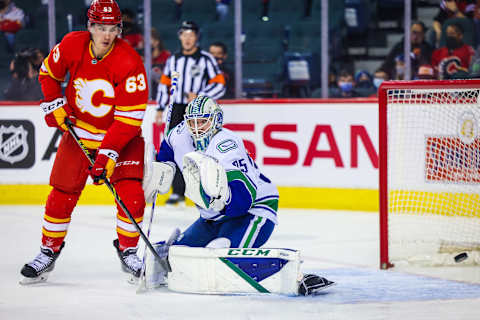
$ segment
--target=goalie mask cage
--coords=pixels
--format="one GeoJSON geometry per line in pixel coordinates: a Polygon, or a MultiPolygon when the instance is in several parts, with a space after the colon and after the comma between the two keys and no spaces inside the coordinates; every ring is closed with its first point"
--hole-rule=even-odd
{"type": "Polygon", "coordinates": [[[454,256],[463,252],[470,253],[468,257],[479,257],[480,243],[480,143],[479,131],[480,111],[480,80],[451,80],[449,81],[389,81],[382,84],[379,90],[379,141],[380,233],[380,267],[384,270],[393,266],[424,264],[430,266],[455,264],[454,256]]]}

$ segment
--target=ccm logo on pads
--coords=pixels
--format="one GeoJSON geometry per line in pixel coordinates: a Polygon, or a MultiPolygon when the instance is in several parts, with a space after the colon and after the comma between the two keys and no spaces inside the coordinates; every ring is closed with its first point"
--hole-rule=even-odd
{"type": "Polygon", "coordinates": [[[118,162],[116,165],[116,167],[122,166],[133,165],[140,165],[140,161],[136,161],[128,160],[126,161],[118,162]]]}

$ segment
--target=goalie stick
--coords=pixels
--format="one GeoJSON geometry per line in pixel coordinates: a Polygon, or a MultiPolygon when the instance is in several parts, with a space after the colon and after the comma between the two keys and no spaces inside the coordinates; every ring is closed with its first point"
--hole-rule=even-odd
{"type": "MultiPolygon", "coordinates": [[[[146,291],[146,284],[145,273],[146,265],[145,265],[147,253],[147,246],[145,243],[145,247],[142,262],[143,263],[138,286],[136,292],[139,293],[146,291]]],[[[151,212],[149,222],[147,229],[147,237],[150,237],[151,226],[153,221],[153,217],[155,208],[157,193],[156,191],[153,196],[153,199],[151,212]]]]}
{"type": "MultiPolygon", "coordinates": [[[[114,196],[115,200],[125,213],[136,229],[145,243],[148,248],[164,269],[171,272],[171,268],[168,262],[165,258],[161,258],[155,250],[149,240],[145,235],[141,228],[135,220],[116,191],[114,187],[109,180],[110,179],[105,178],[105,183],[108,188],[114,196]]],[[[82,150],[92,166],[94,163],[94,159],[92,155],[87,148],[82,142],[74,130],[72,122],[66,116],[65,123],[70,133],[77,143],[82,150]]]]}
{"type": "Polygon", "coordinates": [[[172,114],[174,96],[177,88],[179,76],[179,73],[176,71],[172,71],[172,78],[170,91],[169,102],[167,113],[166,121],[164,131],[164,138],[165,140],[167,136],[170,129],[171,116],[172,114]]]}

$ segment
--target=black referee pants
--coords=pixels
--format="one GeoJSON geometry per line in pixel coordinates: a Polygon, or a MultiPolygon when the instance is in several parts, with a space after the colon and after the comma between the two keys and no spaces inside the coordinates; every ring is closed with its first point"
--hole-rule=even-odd
{"type": "MultiPolygon", "coordinates": [[[[185,111],[187,104],[173,104],[173,106],[169,128],[172,129],[184,120],[185,111]]],[[[172,184],[173,193],[184,197],[185,189],[185,184],[182,173],[181,174],[181,170],[177,165],[175,175],[172,184]]]]}

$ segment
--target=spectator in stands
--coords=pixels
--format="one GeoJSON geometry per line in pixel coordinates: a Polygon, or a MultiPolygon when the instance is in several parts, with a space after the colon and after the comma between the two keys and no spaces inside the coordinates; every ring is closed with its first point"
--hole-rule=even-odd
{"type": "Polygon", "coordinates": [[[24,14],[23,10],[19,8],[10,0],[0,0],[0,30],[6,38],[7,42],[7,52],[12,53],[14,52],[15,42],[15,35],[24,25],[24,14]]]}
{"type": "Polygon", "coordinates": [[[36,101],[42,99],[43,96],[40,84],[37,80],[38,74],[38,70],[33,67],[32,61],[35,57],[32,54],[32,50],[28,50],[22,51],[16,54],[10,65],[10,68],[12,77],[10,82],[4,93],[5,99],[15,101],[19,100],[24,101],[36,101]]]}
{"type": "Polygon", "coordinates": [[[141,33],[135,20],[135,15],[133,11],[127,8],[122,10],[122,21],[123,25],[122,32],[122,38],[126,41],[135,49],[143,49],[144,45],[144,41],[142,33],[141,33]]]}
{"type": "Polygon", "coordinates": [[[421,65],[418,70],[416,79],[425,80],[430,80],[435,79],[435,74],[434,70],[432,66],[428,64],[424,64],[426,65],[421,65]]]}
{"type": "Polygon", "coordinates": [[[32,48],[31,51],[31,63],[32,63],[35,70],[39,70],[46,56],[44,52],[41,49],[37,48],[32,48]]]}
{"type": "Polygon", "coordinates": [[[152,90],[151,96],[156,97],[159,82],[163,73],[163,69],[167,60],[170,56],[171,52],[165,48],[162,40],[158,31],[154,28],[152,28],[151,33],[151,38],[152,60],[152,79],[151,92],[152,90]]]}
{"type": "Polygon", "coordinates": [[[337,84],[338,88],[331,88],[329,94],[330,97],[337,98],[345,98],[360,97],[360,95],[355,88],[355,84],[354,80],[353,73],[347,70],[342,70],[339,74],[337,80],[337,84]]]}
{"type": "Polygon", "coordinates": [[[472,19],[475,12],[476,0],[442,0],[440,4],[439,10],[437,14],[434,18],[433,27],[435,34],[436,47],[438,47],[441,38],[442,32],[442,26],[444,22],[448,19],[453,18],[468,18],[472,19]]]}
{"type": "Polygon", "coordinates": [[[354,79],[355,84],[355,88],[357,92],[360,96],[367,97],[373,94],[375,91],[372,80],[372,76],[369,72],[365,70],[361,70],[356,73],[354,79]]]}
{"type": "MultiPolygon", "coordinates": [[[[424,24],[420,21],[412,22],[411,31],[411,51],[414,56],[413,63],[411,67],[412,71],[418,69],[418,66],[425,63],[429,63],[433,50],[432,46],[425,41],[425,34],[426,28],[424,24]]],[[[395,76],[395,70],[396,62],[395,58],[399,56],[404,54],[404,39],[402,38],[390,51],[381,67],[381,69],[388,73],[389,77],[393,79],[395,76]]]]}
{"type": "Polygon", "coordinates": [[[369,96],[372,97],[377,97],[378,95],[378,90],[381,84],[385,81],[390,80],[390,79],[387,72],[386,72],[382,69],[380,68],[376,70],[373,76],[373,93],[369,96]]]}
{"type": "Polygon", "coordinates": [[[387,72],[380,68],[375,71],[373,80],[373,84],[375,88],[377,91],[383,81],[385,81],[390,80],[389,76],[387,72]]]}
{"type": "Polygon", "coordinates": [[[33,66],[34,70],[38,71],[40,68],[45,58],[45,54],[41,49],[37,48],[32,48],[31,47],[23,49],[18,53],[29,58],[29,60],[33,66]]]}
{"type": "Polygon", "coordinates": [[[229,5],[231,1],[232,0],[216,0],[216,20],[223,21],[221,20],[225,20],[228,14],[229,9],[229,5]]]}
{"type": "Polygon", "coordinates": [[[215,58],[220,69],[225,79],[226,83],[226,94],[221,98],[227,99],[231,99],[235,98],[235,93],[234,76],[232,71],[226,66],[227,54],[227,49],[226,45],[222,42],[215,42],[210,45],[209,49],[209,53],[215,58]]]}
{"type": "Polygon", "coordinates": [[[459,70],[468,71],[473,57],[475,53],[472,47],[463,42],[463,30],[461,26],[457,24],[450,24],[446,30],[446,46],[440,48],[435,50],[432,55],[431,64],[435,71],[436,77],[439,79],[448,79],[459,70]]]}

